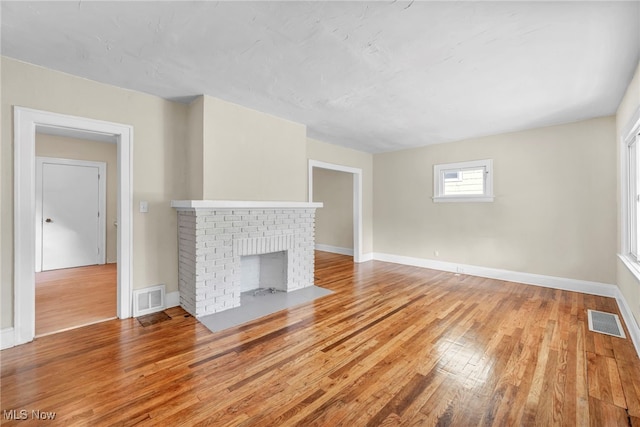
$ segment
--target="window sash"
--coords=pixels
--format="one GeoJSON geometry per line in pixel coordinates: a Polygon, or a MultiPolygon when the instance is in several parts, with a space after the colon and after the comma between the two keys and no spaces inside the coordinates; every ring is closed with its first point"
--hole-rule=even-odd
{"type": "MultiPolygon", "coordinates": [[[[441,188],[440,195],[444,197],[482,196],[486,194],[486,167],[482,166],[483,167],[474,167],[443,170],[441,177],[441,188]],[[469,181],[473,178],[466,178],[464,176],[477,171],[481,173],[481,185],[480,192],[477,190],[469,190],[467,191],[461,190],[457,192],[454,190],[465,185],[465,180],[469,181]],[[455,179],[447,179],[446,175],[454,172],[457,172],[459,178],[455,179]],[[448,188],[454,192],[448,192],[448,188]]],[[[467,183],[466,186],[473,186],[475,183],[467,183]]]]}

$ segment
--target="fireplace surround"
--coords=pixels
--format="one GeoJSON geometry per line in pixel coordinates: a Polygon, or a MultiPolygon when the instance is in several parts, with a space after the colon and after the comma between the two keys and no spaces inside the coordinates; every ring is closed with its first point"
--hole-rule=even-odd
{"type": "Polygon", "coordinates": [[[315,209],[322,207],[322,203],[184,200],[171,202],[172,207],[177,208],[178,220],[179,282],[180,304],[186,311],[197,317],[222,311],[240,306],[240,294],[242,289],[241,258],[257,255],[283,253],[286,282],[274,287],[288,292],[314,285],[315,209]]]}

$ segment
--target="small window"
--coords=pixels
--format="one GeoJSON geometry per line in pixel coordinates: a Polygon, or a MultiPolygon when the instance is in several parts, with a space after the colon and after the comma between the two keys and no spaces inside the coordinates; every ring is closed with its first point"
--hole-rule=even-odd
{"type": "Polygon", "coordinates": [[[626,191],[623,195],[621,203],[626,206],[626,210],[623,208],[624,215],[621,229],[623,232],[621,242],[623,246],[622,253],[630,260],[637,264],[640,262],[640,118],[633,128],[622,142],[626,145],[626,163],[624,171],[625,175],[625,181],[622,188],[626,187],[626,191]]]}
{"type": "Polygon", "coordinates": [[[473,161],[458,163],[442,164],[434,166],[434,202],[459,202],[463,201],[472,202],[489,202],[493,201],[492,174],[492,159],[487,160],[473,161]]]}

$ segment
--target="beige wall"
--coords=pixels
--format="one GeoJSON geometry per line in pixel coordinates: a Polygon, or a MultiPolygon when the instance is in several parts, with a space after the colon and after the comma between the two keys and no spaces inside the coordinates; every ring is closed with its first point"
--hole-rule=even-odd
{"type": "Polygon", "coordinates": [[[203,131],[203,198],[214,200],[307,201],[306,126],[215,98],[204,96],[203,131]]]}
{"type": "Polygon", "coordinates": [[[313,168],[313,201],[323,203],[323,207],[316,212],[315,235],[315,243],[353,250],[353,174],[344,172],[319,168],[313,168]]]}
{"type": "MultiPolygon", "coordinates": [[[[622,146],[621,141],[625,137],[624,133],[633,117],[640,107],[640,63],[637,68],[634,76],[618,108],[616,118],[616,132],[618,144],[618,153],[622,146]]],[[[632,311],[637,323],[640,325],[640,283],[624,264],[621,260],[617,259],[617,280],[616,282],[625,298],[632,311]]],[[[618,219],[620,222],[621,217],[620,204],[618,204],[618,219]]],[[[621,247],[620,241],[618,240],[617,250],[620,251],[621,247]]],[[[618,177],[620,172],[620,166],[618,163],[618,177]]],[[[620,186],[618,186],[618,194],[620,194],[620,186]]],[[[620,231],[616,235],[620,238],[620,231]]],[[[620,230],[620,224],[617,229],[620,230]]]]}
{"type": "Polygon", "coordinates": [[[118,180],[117,161],[117,144],[107,143],[48,135],[36,133],[36,156],[92,161],[106,162],[106,263],[113,263],[117,262],[117,229],[114,223],[117,219],[117,184],[118,180]]]}
{"type": "Polygon", "coordinates": [[[203,154],[203,132],[204,96],[199,96],[188,105],[187,132],[187,139],[185,149],[187,157],[187,166],[185,172],[187,180],[188,193],[187,198],[193,200],[203,199],[203,169],[204,165],[203,154]]]}
{"type": "Polygon", "coordinates": [[[346,148],[309,138],[307,138],[306,150],[308,159],[361,169],[362,171],[362,222],[363,236],[362,251],[364,255],[372,254],[373,250],[373,156],[372,154],[346,148]]]}
{"type": "Polygon", "coordinates": [[[170,206],[170,200],[185,198],[187,183],[185,174],[186,156],[183,146],[186,136],[187,106],[144,94],[122,89],[2,57],[2,87],[1,110],[2,122],[0,155],[1,167],[1,246],[1,327],[5,328],[13,325],[13,175],[12,106],[16,105],[53,112],[128,124],[134,126],[133,161],[133,288],[137,289],[162,283],[166,284],[168,292],[177,290],[177,261],[176,212],[170,206]],[[141,200],[149,201],[149,213],[141,214],[136,208],[141,200]]]}
{"type": "Polygon", "coordinates": [[[425,147],[417,149],[374,155],[374,218],[375,252],[406,256],[530,273],[609,283],[615,283],[616,172],[614,118],[608,117],[576,123],[425,147]],[[495,202],[491,203],[434,203],[431,198],[433,194],[433,164],[493,158],[495,202]]]}
{"type": "MultiPolygon", "coordinates": [[[[2,207],[0,214],[2,241],[0,263],[0,287],[1,329],[13,325],[13,177],[12,109],[14,105],[54,112],[132,125],[134,129],[133,158],[133,288],[137,289],[161,283],[167,284],[167,292],[177,291],[177,266],[176,213],[169,205],[172,199],[213,199],[307,201],[307,143],[305,126],[214,98],[202,95],[188,105],[166,101],[156,97],[95,82],[3,57],[2,62],[2,126],[0,159],[1,163],[2,207]],[[137,207],[142,200],[149,202],[149,213],[139,213],[137,207]]],[[[332,155],[344,149],[336,148],[324,149],[332,155]]]]}

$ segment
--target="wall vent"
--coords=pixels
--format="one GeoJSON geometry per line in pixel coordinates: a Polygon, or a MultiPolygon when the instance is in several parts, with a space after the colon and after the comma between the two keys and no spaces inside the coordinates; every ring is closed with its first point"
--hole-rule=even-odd
{"type": "Polygon", "coordinates": [[[621,338],[626,338],[618,315],[614,314],[592,310],[588,310],[588,318],[589,330],[621,338]]]}
{"type": "Polygon", "coordinates": [[[150,287],[144,289],[134,290],[134,317],[138,317],[144,315],[164,310],[165,306],[165,285],[160,285],[156,286],[150,287]]]}

